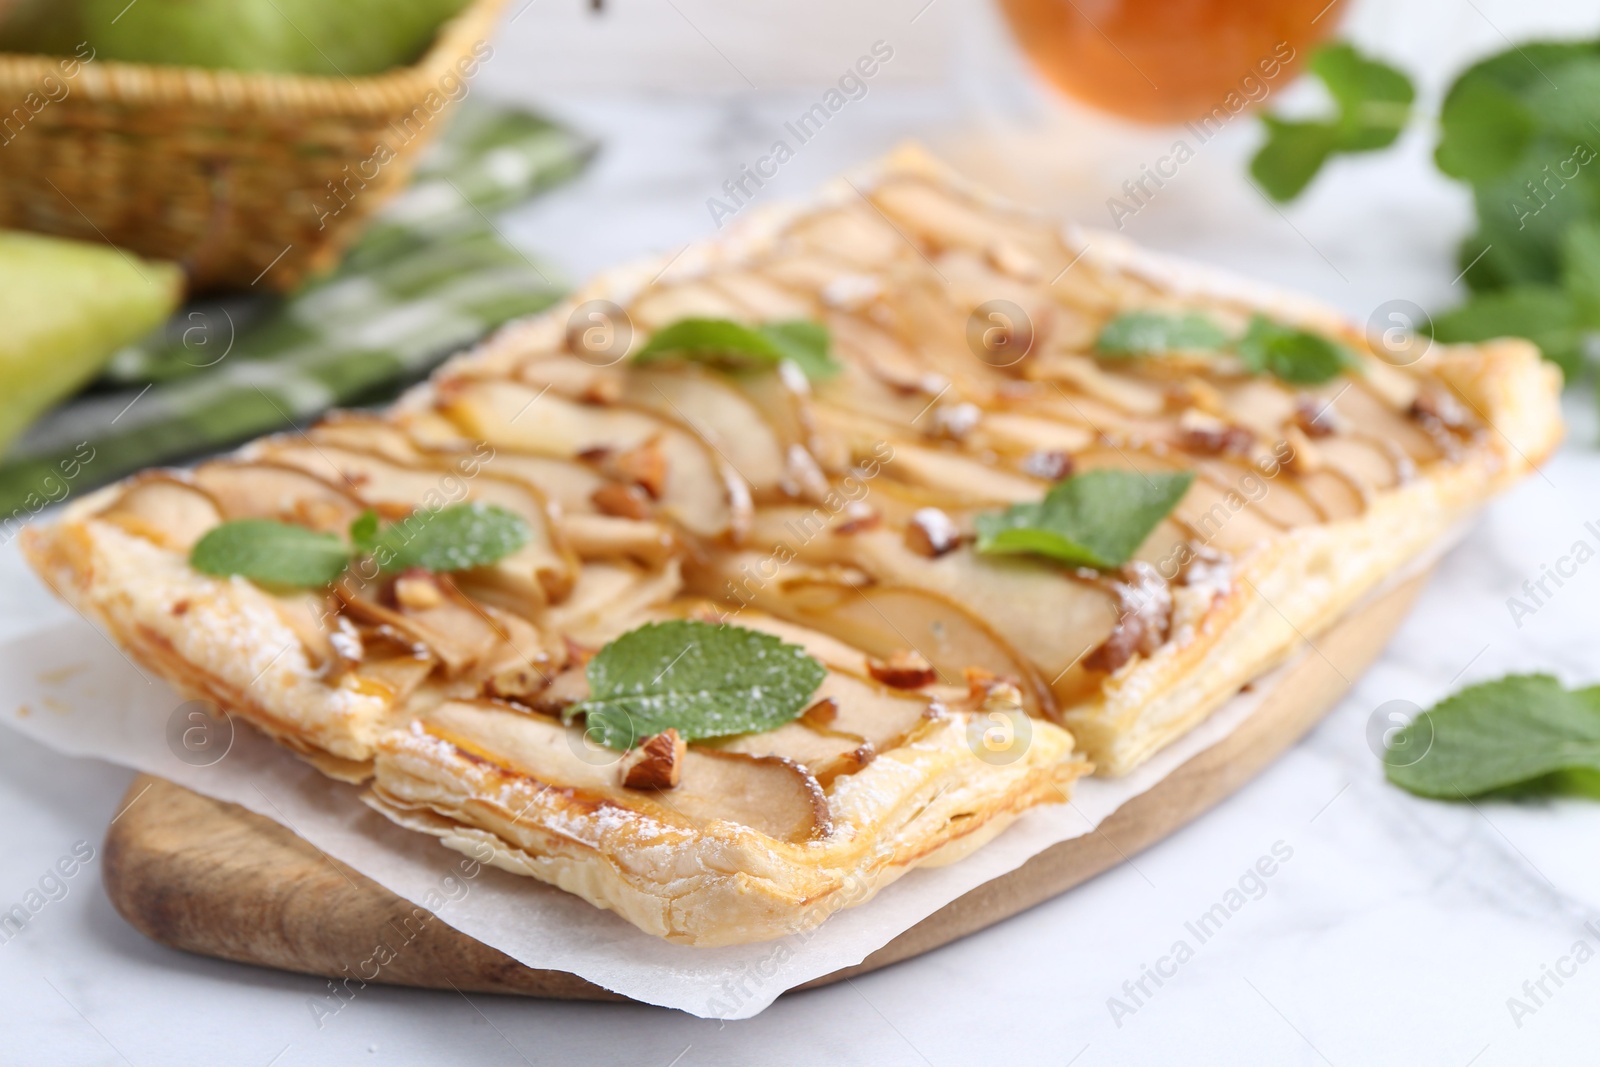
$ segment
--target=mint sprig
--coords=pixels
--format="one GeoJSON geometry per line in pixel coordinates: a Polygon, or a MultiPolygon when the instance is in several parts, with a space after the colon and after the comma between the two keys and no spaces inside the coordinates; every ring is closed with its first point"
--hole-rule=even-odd
{"type": "Polygon", "coordinates": [[[1141,310],[1121,314],[1110,320],[1101,330],[1096,341],[1096,351],[1106,355],[1152,356],[1184,351],[1221,350],[1229,341],[1228,333],[1205,314],[1197,312],[1171,313],[1141,310]]]}
{"type": "Polygon", "coordinates": [[[1102,356],[1160,356],[1179,351],[1205,350],[1236,353],[1247,370],[1254,374],[1271,374],[1293,384],[1320,384],[1361,366],[1350,349],[1322,335],[1282,324],[1259,314],[1252,318],[1243,336],[1232,340],[1225,330],[1202,312],[1188,312],[1179,314],[1139,310],[1117,315],[1102,328],[1095,346],[1102,356]]]}
{"type": "Polygon", "coordinates": [[[1299,195],[1333,154],[1374,151],[1391,145],[1408,122],[1415,92],[1410,80],[1400,70],[1363,55],[1345,42],[1319,48],[1309,61],[1306,69],[1324,83],[1335,104],[1334,114],[1315,120],[1293,120],[1271,115],[1262,116],[1269,137],[1249,164],[1252,175],[1271,198],[1284,202],[1299,195]]]}
{"type": "Polygon", "coordinates": [[[486,566],[518,550],[532,537],[524,518],[498,506],[476,502],[420,511],[384,527],[373,510],[365,512],[351,524],[348,542],[334,534],[274,520],[250,519],[227,521],[207,531],[190,550],[190,565],[202,573],[220,577],[241,576],[270,585],[309,589],[338,580],[355,558],[372,558],[384,574],[415,567],[441,573],[486,566]]]}
{"type": "Polygon", "coordinates": [[[751,327],[728,319],[706,318],[684,318],[658,330],[634,357],[635,362],[645,363],[671,357],[686,358],[738,367],[773,367],[784,361],[792,361],[811,381],[823,380],[839,373],[843,367],[831,355],[831,338],[825,326],[808,320],[788,320],[751,327]]]}
{"type": "Polygon", "coordinates": [[[1242,361],[1253,374],[1269,373],[1291,384],[1321,384],[1359,366],[1356,357],[1344,346],[1319,334],[1283,325],[1260,315],[1255,315],[1234,348],[1242,361]]]}
{"type": "Polygon", "coordinates": [[[1464,689],[1423,713],[1393,736],[1385,753],[1386,776],[1392,783],[1420,796],[1462,800],[1498,791],[1559,792],[1600,772],[1600,687],[1568,690],[1550,675],[1513,675],[1464,689]]]}
{"type": "Polygon", "coordinates": [[[978,552],[989,554],[1032,553],[1074,565],[1110,570],[1127,563],[1158,523],[1169,514],[1193,482],[1193,472],[1145,472],[1095,469],[1057,482],[1040,502],[1014,505],[1003,511],[980,514],[975,519],[978,552]]]}
{"type": "Polygon", "coordinates": [[[584,715],[587,736],[609,748],[625,750],[671,726],[686,740],[767,731],[797,719],[826,675],[826,669],[801,648],[764,633],[739,627],[686,620],[649,623],[608,643],[589,661],[586,670],[591,696],[565,709],[564,720],[584,715]]]}
{"type": "Polygon", "coordinates": [[[245,519],[223,523],[206,532],[191,549],[190,565],[202,573],[219,577],[241,575],[263,583],[291,587],[311,587],[325,585],[337,579],[349,564],[350,552],[344,541],[335,534],[314,531],[301,526],[266,519],[245,519]]]}

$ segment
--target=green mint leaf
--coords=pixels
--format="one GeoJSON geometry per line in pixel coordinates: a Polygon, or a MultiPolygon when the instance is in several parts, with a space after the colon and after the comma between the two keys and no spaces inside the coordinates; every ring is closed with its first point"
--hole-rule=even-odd
{"type": "Polygon", "coordinates": [[[1226,332],[1208,317],[1199,312],[1171,313],[1151,311],[1133,311],[1116,316],[1103,327],[1096,340],[1096,348],[1100,353],[1110,355],[1159,355],[1177,351],[1204,351],[1221,349],[1229,342],[1226,332]]]}
{"type": "Polygon", "coordinates": [[[1193,472],[1144,472],[1113,470],[1094,470],[1070,477],[1054,485],[1041,502],[1013,505],[1004,511],[980,514],[976,517],[977,551],[990,554],[1033,553],[1074,565],[1108,569],[1119,567],[1129,560],[1159,522],[1169,514],[1193,482],[1193,472]]]}
{"type": "Polygon", "coordinates": [[[789,320],[765,325],[759,328],[760,332],[780,350],[785,358],[794,362],[811,381],[821,381],[837,374],[844,368],[831,356],[831,339],[827,328],[818,323],[807,320],[789,320]]]}
{"type": "Polygon", "coordinates": [[[1415,91],[1408,77],[1398,69],[1360,54],[1349,43],[1336,43],[1319,48],[1308,61],[1308,70],[1324,82],[1338,107],[1338,123],[1341,133],[1339,150],[1347,152],[1371,151],[1392,145],[1408,121],[1415,91]]]}
{"type": "Polygon", "coordinates": [[[1290,121],[1264,114],[1261,118],[1269,136],[1249,164],[1249,172],[1269,197],[1280,202],[1292,200],[1307,187],[1330,156],[1339,149],[1340,131],[1335,123],[1290,121]]]}
{"type": "Polygon", "coordinates": [[[1286,382],[1297,384],[1320,384],[1358,367],[1360,363],[1346,347],[1319,334],[1282,325],[1257,314],[1252,319],[1245,334],[1236,344],[1236,350],[1247,369],[1254,373],[1269,373],[1286,382]]]}
{"type": "Polygon", "coordinates": [[[731,320],[708,318],[686,318],[672,323],[656,332],[634,358],[635,362],[650,362],[669,357],[683,357],[744,367],[771,367],[785,360],[793,361],[810,380],[821,380],[837,374],[842,368],[830,354],[831,340],[827,329],[820,324],[805,320],[792,320],[751,327],[731,320]]]}
{"type": "Polygon", "coordinates": [[[1586,330],[1600,330],[1600,222],[1591,219],[1570,227],[1563,236],[1561,247],[1561,279],[1563,288],[1571,302],[1576,325],[1586,330]]]}
{"type": "Polygon", "coordinates": [[[371,555],[376,546],[380,525],[379,515],[374,509],[367,509],[351,523],[349,531],[350,542],[358,555],[371,555]]]}
{"type": "Polygon", "coordinates": [[[1400,70],[1362,55],[1347,43],[1335,43],[1318,49],[1308,62],[1308,71],[1324,83],[1336,106],[1335,115],[1307,121],[1295,121],[1272,115],[1262,115],[1268,138],[1250,163],[1250,172],[1268,196],[1283,202],[1295,198],[1310,182],[1332,154],[1374,151],[1392,145],[1408,121],[1415,94],[1411,81],[1400,70]]]}
{"type": "Polygon", "coordinates": [[[237,575],[268,584],[295,587],[312,587],[325,585],[337,579],[345,570],[350,560],[350,549],[338,535],[314,531],[302,526],[262,519],[245,519],[222,523],[205,533],[190,550],[190,565],[202,573],[220,577],[237,575]]]}
{"type": "Polygon", "coordinates": [[[434,510],[421,510],[376,532],[367,551],[386,573],[417,567],[438,573],[466,570],[491,564],[519,549],[530,540],[531,532],[523,517],[498,506],[474,502],[448,506],[434,510]]]}
{"type": "Polygon", "coordinates": [[[1520,675],[1472,686],[1444,700],[1395,733],[1385,753],[1386,776],[1394,784],[1421,796],[1462,799],[1502,790],[1533,785],[1562,788],[1576,783],[1549,777],[1567,772],[1600,771],[1600,689],[1567,690],[1548,675],[1520,675]]]}
{"type": "Polygon", "coordinates": [[[771,635],[739,627],[685,620],[646,624],[608,643],[591,659],[586,669],[591,696],[567,709],[564,719],[584,714],[588,736],[607,747],[624,750],[672,726],[686,740],[772,730],[797,718],[825,677],[826,669],[803,650],[771,635]]]}
{"type": "Polygon", "coordinates": [[[1535,133],[1536,117],[1517,96],[1502,86],[1485,79],[1459,81],[1446,97],[1440,114],[1441,134],[1435,153],[1435,161],[1440,170],[1447,175],[1471,182],[1485,181],[1505,175],[1523,157],[1535,133]]]}
{"type": "Polygon", "coordinates": [[[1545,357],[1560,366],[1570,382],[1582,368],[1582,335],[1572,301],[1566,293],[1553,286],[1521,285],[1501,290],[1475,294],[1464,304],[1446,313],[1434,316],[1432,335],[1436,340],[1447,343],[1475,342],[1510,336],[1525,337],[1538,346],[1545,357]]]}

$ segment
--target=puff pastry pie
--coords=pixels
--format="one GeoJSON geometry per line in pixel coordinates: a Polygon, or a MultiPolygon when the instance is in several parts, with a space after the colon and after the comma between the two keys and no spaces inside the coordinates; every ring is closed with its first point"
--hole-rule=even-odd
{"type": "Polygon", "coordinates": [[[1328,310],[1000,204],[909,148],[799,209],[768,213],[671,259],[607,273],[554,311],[515,325],[447,366],[384,415],[343,414],[184,471],[152,471],[75,503],[55,525],[27,530],[24,548],[37,572],[144,664],[249,721],[332,775],[362,783],[378,811],[460,849],[490,842],[502,867],[563,887],[663,938],[704,946],[773,938],[810,927],[916,866],[959,858],[1035,804],[1062,800],[1081,773],[1124,774],[1290,654],[1486,500],[1546,457],[1559,440],[1558,373],[1523,341],[1433,348],[1409,366],[1395,366],[1328,310]],[[598,750],[558,713],[585,693],[584,662],[606,642],[648,620],[723,619],[803,646],[828,672],[809,710],[779,730],[626,755],[598,750]],[[225,519],[270,518],[342,534],[369,507],[390,518],[464,498],[496,504],[525,518],[533,538],[497,564],[448,575],[406,575],[368,588],[289,592],[198,573],[187,560],[195,540],[225,519]],[[976,516],[1040,497],[1065,475],[1100,469],[1193,472],[1191,488],[1123,568],[1091,571],[1024,555],[984,555],[972,543],[976,516]],[[1236,333],[1257,313],[1344,344],[1356,364],[1322,385],[1294,385],[1218,351],[1106,360],[1095,341],[1117,315],[1199,311],[1236,333]],[[733,375],[703,364],[628,360],[658,329],[691,317],[762,323],[805,318],[826,325],[842,374],[810,384],[790,366],[733,375]]]}

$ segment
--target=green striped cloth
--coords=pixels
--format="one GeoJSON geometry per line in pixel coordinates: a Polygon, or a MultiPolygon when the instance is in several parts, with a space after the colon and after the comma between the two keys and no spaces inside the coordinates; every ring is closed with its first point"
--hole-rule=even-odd
{"type": "Polygon", "coordinates": [[[332,406],[380,402],[507,320],[541,310],[562,295],[550,274],[501,238],[493,215],[579,173],[593,152],[594,144],[534,114],[467,103],[418,166],[413,183],[379,212],[338,268],[286,298],[252,295],[189,304],[157,336],[118,352],[94,389],[56,410],[30,429],[0,464],[0,515],[20,518],[69,493],[78,494],[143,468],[201,455],[304,421],[332,406]]]}

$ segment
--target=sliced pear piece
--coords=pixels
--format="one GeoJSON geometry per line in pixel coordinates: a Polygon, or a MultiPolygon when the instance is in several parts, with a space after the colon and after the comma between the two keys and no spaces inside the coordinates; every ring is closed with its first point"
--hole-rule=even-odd
{"type": "Polygon", "coordinates": [[[980,619],[945,596],[926,589],[878,585],[858,589],[831,583],[803,580],[782,583],[777,597],[762,606],[801,624],[836,637],[874,657],[887,658],[909,648],[925,657],[944,685],[963,686],[966,668],[977,668],[1018,681],[1028,714],[1054,714],[1055,707],[1048,686],[1036,667],[980,619]]]}
{"type": "Polygon", "coordinates": [[[253,518],[269,519],[303,525],[315,530],[346,535],[350,525],[365,508],[348,490],[299,468],[264,460],[220,460],[202,464],[193,471],[194,482],[216,501],[226,520],[253,518]]]}
{"type": "Polygon", "coordinates": [[[754,756],[778,756],[802,766],[826,788],[832,780],[842,774],[855,773],[875,757],[876,749],[862,737],[834,731],[816,729],[798,720],[765,733],[741,735],[713,747],[721,751],[742,753],[754,756]]]}
{"type": "Polygon", "coordinates": [[[691,747],[686,754],[679,786],[664,792],[624,789],[617,780],[617,760],[604,758],[612,754],[586,743],[581,724],[566,726],[544,715],[513,711],[482,702],[448,701],[422,717],[423,728],[466,753],[558,788],[572,790],[655,816],[669,824],[683,820],[722,820],[750,827],[779,840],[799,843],[826,834],[830,826],[827,801],[817,781],[798,765],[788,760],[691,747]]]}
{"type": "Polygon", "coordinates": [[[411,606],[385,604],[381,596],[387,584],[363,583],[350,577],[335,584],[334,589],[352,615],[373,624],[384,626],[429,649],[440,659],[448,676],[457,676],[487,661],[506,632],[503,624],[497,625],[492,609],[476,605],[459,593],[448,579],[441,576],[430,576],[441,593],[436,603],[411,606]]]}
{"type": "Polygon", "coordinates": [[[536,621],[543,631],[565,635],[582,644],[598,647],[640,623],[642,613],[671,599],[679,590],[681,583],[675,562],[658,569],[648,570],[621,560],[584,562],[572,592],[566,600],[545,610],[536,621]]]}
{"type": "Polygon", "coordinates": [[[224,520],[221,510],[209,495],[193,484],[167,472],[153,472],[137,476],[99,515],[130,533],[144,538],[164,548],[187,554],[200,537],[224,520]]]}
{"type": "Polygon", "coordinates": [[[508,382],[454,382],[443,410],[466,431],[498,447],[562,458],[626,454],[654,442],[663,455],[666,476],[660,496],[660,508],[692,533],[709,538],[742,536],[751,508],[748,488],[732,467],[692,433],[646,412],[618,405],[596,406],[579,404],[561,397],[508,382]]]}
{"type": "Polygon", "coordinates": [[[783,492],[789,473],[783,443],[760,410],[724,377],[697,366],[684,365],[637,368],[626,376],[622,398],[629,403],[686,425],[729,460],[759,498],[794,494],[783,492]]]}

